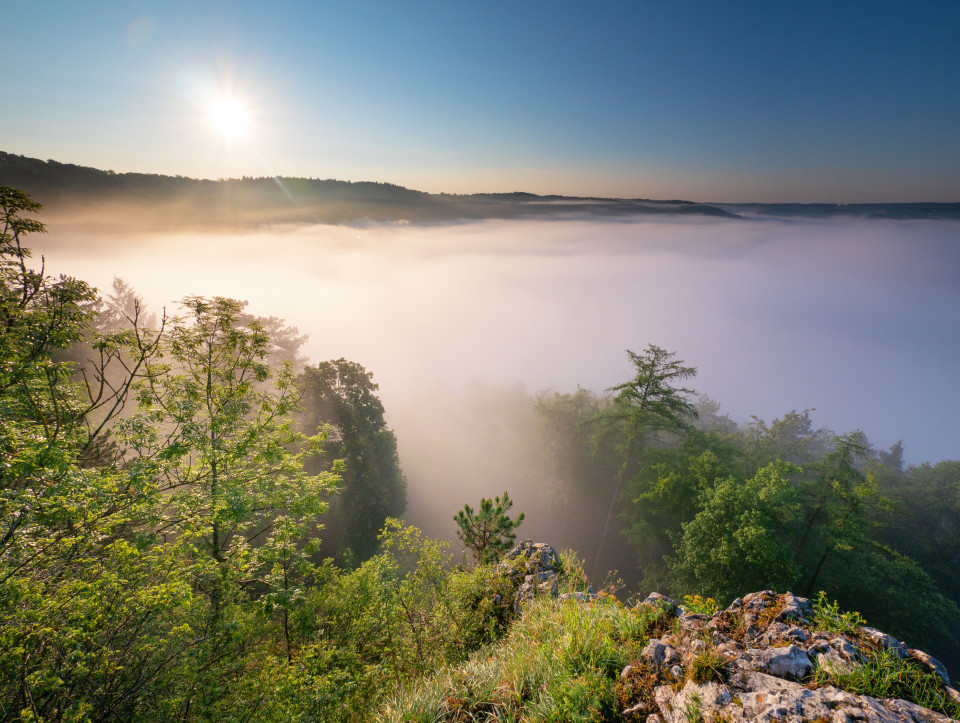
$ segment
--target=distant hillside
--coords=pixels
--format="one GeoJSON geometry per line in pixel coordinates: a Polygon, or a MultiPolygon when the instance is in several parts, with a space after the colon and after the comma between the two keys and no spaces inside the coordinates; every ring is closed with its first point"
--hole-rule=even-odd
{"type": "Polygon", "coordinates": [[[827,218],[836,217],[845,217],[906,220],[929,219],[949,219],[960,220],[960,203],[861,203],[857,204],[791,203],[780,203],[776,204],[715,204],[720,208],[734,214],[746,217],[827,218]]]}
{"type": "Polygon", "coordinates": [[[545,196],[519,192],[460,195],[425,193],[386,183],[272,177],[229,179],[216,181],[138,173],[119,173],[52,161],[46,161],[0,152],[0,185],[21,188],[46,206],[48,215],[95,219],[98,224],[119,222],[136,212],[138,223],[156,226],[246,227],[275,223],[312,223],[347,224],[365,219],[382,222],[437,223],[489,219],[592,217],[626,217],[648,215],[689,214],[731,218],[735,215],[713,206],[677,200],[621,199],[545,196]]]}

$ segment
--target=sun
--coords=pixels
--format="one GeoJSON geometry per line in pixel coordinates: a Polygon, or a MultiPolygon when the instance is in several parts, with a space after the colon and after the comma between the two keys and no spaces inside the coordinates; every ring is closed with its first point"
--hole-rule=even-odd
{"type": "Polygon", "coordinates": [[[207,119],[210,126],[214,131],[229,140],[245,138],[249,133],[251,124],[249,111],[246,105],[237,98],[230,96],[223,96],[210,101],[207,108],[207,119]]]}

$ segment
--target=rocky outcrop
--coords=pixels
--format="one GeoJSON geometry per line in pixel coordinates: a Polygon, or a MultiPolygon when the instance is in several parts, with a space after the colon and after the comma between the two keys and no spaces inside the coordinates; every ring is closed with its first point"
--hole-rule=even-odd
{"type": "Polygon", "coordinates": [[[842,689],[845,676],[876,664],[880,652],[903,661],[906,669],[930,675],[941,701],[960,701],[957,691],[949,687],[950,678],[943,664],[925,653],[913,649],[881,631],[864,627],[835,633],[817,629],[812,601],[792,595],[762,591],[736,600],[726,609],[710,615],[693,613],[661,595],[653,594],[641,604],[662,610],[672,623],[659,628],[669,631],[648,643],[636,664],[626,667],[621,676],[622,715],[625,719],[661,723],[768,721],[890,722],[945,722],[953,719],[903,698],[862,696],[842,689]]]}
{"type": "MultiPolygon", "coordinates": [[[[736,599],[728,608],[709,614],[695,612],[658,593],[651,593],[640,605],[660,612],[653,634],[636,661],[622,671],[617,687],[619,719],[652,723],[698,723],[759,721],[852,723],[941,722],[960,719],[960,694],[951,685],[948,672],[941,662],[872,627],[855,627],[840,620],[826,626],[809,599],[764,590],[736,599]],[[876,668],[880,659],[899,661],[901,678],[913,676],[914,683],[890,687],[889,697],[856,694],[855,679],[876,668]],[[919,699],[959,717],[954,719],[915,702],[919,699]],[[927,693],[910,696],[920,678],[927,693]]],[[[499,571],[514,583],[513,610],[519,614],[535,597],[546,596],[576,603],[592,604],[600,597],[591,589],[558,595],[558,575],[562,573],[560,557],[551,545],[524,540],[502,558],[499,571]]]]}
{"type": "Polygon", "coordinates": [[[500,572],[518,585],[513,601],[514,609],[517,613],[521,612],[524,605],[539,596],[557,597],[558,581],[557,574],[560,570],[561,561],[557,552],[551,545],[543,543],[534,543],[526,538],[504,556],[499,564],[500,572]]]}

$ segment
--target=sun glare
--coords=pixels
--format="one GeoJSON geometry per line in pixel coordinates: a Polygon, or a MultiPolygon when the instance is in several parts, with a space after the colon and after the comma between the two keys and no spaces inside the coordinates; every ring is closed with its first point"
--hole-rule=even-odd
{"type": "Polygon", "coordinates": [[[250,129],[250,118],[248,110],[244,103],[233,97],[221,97],[210,102],[207,111],[207,118],[212,129],[219,134],[228,139],[237,139],[246,137],[250,129]]]}

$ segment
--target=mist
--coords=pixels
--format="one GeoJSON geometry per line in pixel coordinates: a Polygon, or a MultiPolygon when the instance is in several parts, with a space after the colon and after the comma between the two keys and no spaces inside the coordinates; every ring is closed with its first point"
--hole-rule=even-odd
{"type": "Polygon", "coordinates": [[[436,225],[277,226],[248,233],[98,233],[85,226],[48,221],[49,234],[32,238],[35,255],[46,254],[48,271],[72,274],[108,291],[114,275],[130,282],[154,312],[189,294],[229,296],[248,300],[251,314],[282,317],[311,337],[303,350],[313,362],[344,356],[375,374],[410,487],[409,517],[436,534],[452,538],[452,514],[465,503],[509,490],[529,519],[522,531],[537,529],[535,506],[549,503],[524,494],[524,479],[534,475],[516,432],[532,424],[531,396],[540,390],[573,391],[578,386],[601,391],[626,379],[629,369],[625,352],[657,343],[700,371],[692,386],[720,402],[732,419],[744,423],[754,414],[768,421],[791,410],[813,409],[814,423],[841,432],[862,429],[878,449],[903,439],[908,463],[960,457],[960,386],[956,379],[960,334],[960,223],[949,221],[833,220],[749,220],[599,221],[567,218],[561,221],[497,221],[436,225]]]}

